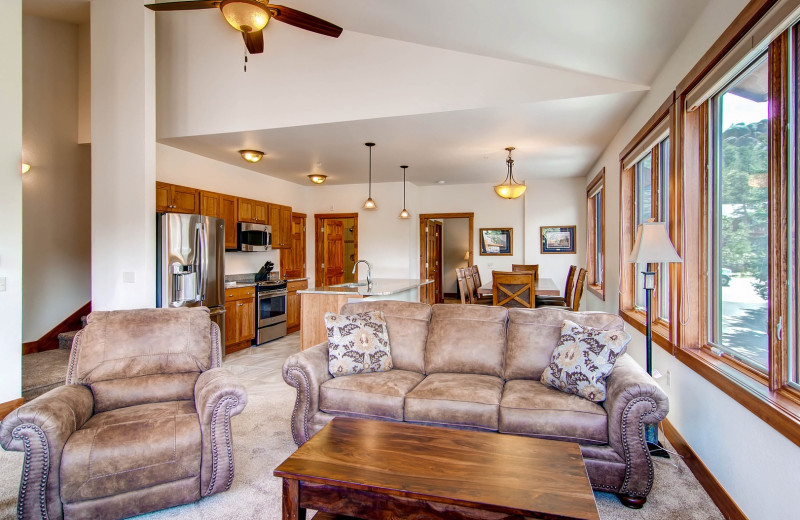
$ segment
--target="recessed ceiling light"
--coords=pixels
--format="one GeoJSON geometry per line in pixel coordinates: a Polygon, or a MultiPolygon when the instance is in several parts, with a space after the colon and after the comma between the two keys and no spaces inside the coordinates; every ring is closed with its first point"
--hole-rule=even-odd
{"type": "Polygon", "coordinates": [[[444,180],[438,180],[437,183],[441,185],[441,184],[445,184],[447,182],[444,180]]]}

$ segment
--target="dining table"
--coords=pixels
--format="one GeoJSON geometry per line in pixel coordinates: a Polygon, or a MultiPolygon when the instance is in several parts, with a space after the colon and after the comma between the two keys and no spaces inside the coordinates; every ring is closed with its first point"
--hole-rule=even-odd
{"type": "MultiPolygon", "coordinates": [[[[547,295],[560,296],[560,292],[552,278],[539,278],[535,283],[535,295],[540,296],[547,295]]],[[[493,285],[493,281],[490,280],[479,287],[478,292],[479,295],[492,295],[493,285]]]]}

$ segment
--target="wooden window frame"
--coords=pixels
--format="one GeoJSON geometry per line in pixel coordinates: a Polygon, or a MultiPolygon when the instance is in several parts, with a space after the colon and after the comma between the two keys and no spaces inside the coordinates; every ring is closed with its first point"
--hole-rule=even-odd
{"type": "Polygon", "coordinates": [[[587,270],[586,281],[588,291],[604,301],[605,297],[605,203],[607,196],[605,189],[605,168],[602,168],[587,187],[587,270]],[[600,194],[599,207],[600,218],[597,220],[598,208],[597,195],[600,194]],[[598,227],[600,236],[598,245],[597,235],[598,227]],[[600,261],[596,261],[599,255],[600,261]]]}

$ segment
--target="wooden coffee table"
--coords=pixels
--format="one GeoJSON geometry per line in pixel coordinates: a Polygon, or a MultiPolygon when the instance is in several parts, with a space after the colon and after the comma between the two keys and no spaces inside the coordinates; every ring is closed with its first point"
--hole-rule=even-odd
{"type": "Polygon", "coordinates": [[[408,518],[421,514],[426,518],[457,519],[502,519],[519,518],[600,520],[578,443],[565,442],[410,424],[338,417],[334,419],[273,471],[274,475],[283,478],[283,520],[304,520],[306,508],[365,519],[408,518]]]}

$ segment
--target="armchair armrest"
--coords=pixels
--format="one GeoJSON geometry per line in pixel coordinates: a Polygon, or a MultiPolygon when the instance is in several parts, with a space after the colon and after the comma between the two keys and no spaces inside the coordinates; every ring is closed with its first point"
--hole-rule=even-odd
{"type": "Polygon", "coordinates": [[[201,491],[202,496],[206,496],[229,489],[232,483],[234,474],[234,466],[230,419],[234,415],[241,413],[247,404],[247,392],[230,371],[224,368],[213,368],[202,373],[196,382],[194,392],[196,409],[198,413],[202,436],[201,491]]]}
{"type": "Polygon", "coordinates": [[[627,467],[631,469],[619,492],[633,496],[646,496],[652,484],[652,463],[643,432],[644,423],[655,424],[665,418],[669,409],[668,398],[652,377],[626,353],[617,360],[611,375],[607,379],[607,397],[604,404],[608,417],[608,432],[609,444],[626,462],[627,467]],[[647,475],[646,479],[640,476],[647,475]]]}
{"type": "Polygon", "coordinates": [[[63,449],[70,435],[81,427],[93,414],[93,396],[91,390],[83,385],[72,384],[58,387],[12,411],[0,424],[0,446],[9,451],[23,451],[25,455],[17,507],[17,518],[40,518],[61,519],[63,515],[60,493],[60,466],[63,449]]]}
{"type": "Polygon", "coordinates": [[[328,343],[325,342],[288,357],[283,366],[283,377],[286,383],[298,390],[291,420],[291,428],[294,441],[299,446],[309,440],[308,419],[319,411],[319,386],[333,377],[329,372],[328,343]]]}

